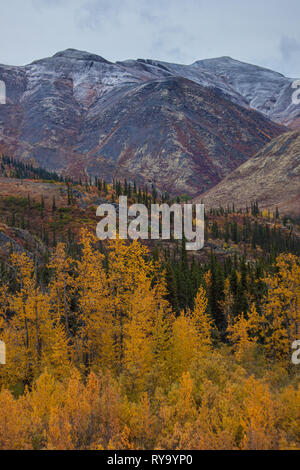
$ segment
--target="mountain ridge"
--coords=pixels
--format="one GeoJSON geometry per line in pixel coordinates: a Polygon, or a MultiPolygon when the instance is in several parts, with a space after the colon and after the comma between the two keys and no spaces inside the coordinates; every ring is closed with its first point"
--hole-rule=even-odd
{"type": "Polygon", "coordinates": [[[113,63],[97,55],[73,49],[66,49],[49,58],[41,59],[22,67],[0,66],[0,78],[7,83],[7,105],[0,107],[0,145],[16,158],[31,159],[38,165],[61,173],[103,176],[109,179],[113,177],[135,179],[156,185],[159,190],[178,194],[183,192],[193,196],[208,189],[219,182],[224,176],[252,156],[270,140],[285,131],[285,127],[272,121],[265,112],[255,110],[250,105],[256,96],[256,106],[264,109],[273,96],[273,86],[261,84],[261,73],[271,76],[277,91],[290,86],[290,80],[274,72],[248,65],[227,58],[203,61],[187,66],[142,59],[113,63]]]}
{"type": "MultiPolygon", "coordinates": [[[[4,67],[12,70],[27,71],[32,67],[59,59],[91,62],[90,67],[97,63],[109,66],[113,69],[120,71],[120,77],[115,77],[115,84],[130,83],[136,83],[137,80],[145,80],[156,77],[161,78],[172,75],[190,79],[204,86],[219,88],[233,100],[238,104],[245,106],[249,106],[263,113],[277,122],[285,124],[289,124],[289,118],[278,111],[271,113],[266,110],[259,102],[257,108],[254,102],[249,101],[249,97],[246,90],[242,89],[237,83],[233,83],[235,73],[241,74],[244,81],[243,75],[256,72],[268,75],[256,77],[256,82],[263,83],[263,78],[266,79],[265,88],[270,95],[271,91],[267,86],[268,79],[271,86],[276,85],[275,95],[272,100],[281,98],[279,94],[289,92],[290,99],[294,90],[290,88],[294,79],[286,77],[280,73],[264,67],[246,63],[232,58],[228,56],[222,56],[217,58],[201,59],[196,61],[189,65],[173,63],[151,59],[131,59],[120,61],[112,62],[97,54],[70,48],[65,50],[60,51],[49,57],[39,59],[23,66],[15,66],[0,64],[0,67],[4,67]],[[273,82],[275,76],[277,81],[273,82]],[[140,73],[143,71],[144,75],[140,73]]],[[[291,104],[290,112],[295,112],[295,105],[291,104]]],[[[114,84],[112,79],[110,84],[114,84]]]]}

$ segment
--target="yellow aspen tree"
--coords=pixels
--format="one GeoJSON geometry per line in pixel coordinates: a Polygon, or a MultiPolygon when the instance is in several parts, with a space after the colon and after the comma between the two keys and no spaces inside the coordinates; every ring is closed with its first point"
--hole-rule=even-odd
{"type": "Polygon", "coordinates": [[[205,271],[204,277],[204,281],[206,288],[207,292],[211,292],[210,291],[212,284],[212,275],[210,270],[209,269],[206,273],[205,271]]]}
{"type": "Polygon", "coordinates": [[[60,405],[63,400],[64,392],[64,388],[62,382],[57,380],[55,376],[49,373],[50,372],[46,369],[34,382],[31,391],[26,390],[25,394],[31,414],[31,421],[39,431],[41,439],[46,439],[46,432],[48,431],[48,427],[51,410],[60,405]]]}
{"type": "Polygon", "coordinates": [[[43,294],[38,287],[32,289],[26,300],[23,307],[28,321],[28,346],[30,351],[31,367],[33,377],[37,377],[41,371],[42,367],[42,355],[43,339],[52,341],[48,337],[44,338],[42,333],[43,323],[48,320],[48,318],[50,307],[48,296],[43,294]]]}
{"type": "Polygon", "coordinates": [[[80,310],[80,320],[81,326],[77,334],[77,339],[82,338],[79,346],[81,350],[81,355],[86,352],[88,356],[88,364],[104,368],[110,368],[115,366],[116,359],[114,337],[115,339],[115,320],[113,314],[113,302],[111,293],[109,289],[107,278],[103,264],[104,260],[104,256],[96,248],[97,238],[86,230],[82,230],[80,241],[82,248],[82,255],[81,260],[77,262],[77,268],[76,287],[78,295],[78,302],[80,310]]]}
{"type": "Polygon", "coordinates": [[[116,329],[116,342],[119,367],[121,371],[124,352],[124,326],[132,295],[143,281],[145,277],[153,280],[154,270],[153,264],[149,257],[149,252],[147,248],[136,240],[128,244],[123,240],[118,239],[114,240],[110,240],[108,244],[109,253],[108,256],[108,283],[112,298],[113,314],[115,319],[116,329]]]}
{"type": "Polygon", "coordinates": [[[71,258],[66,256],[66,246],[62,243],[59,242],[49,262],[48,266],[52,271],[52,275],[49,287],[51,301],[53,310],[57,316],[57,319],[64,322],[67,335],[70,338],[70,321],[69,317],[70,313],[70,302],[74,284],[74,280],[70,273],[72,262],[71,258]]]}
{"type": "Polygon", "coordinates": [[[195,299],[195,303],[193,311],[191,313],[191,317],[195,324],[198,335],[199,351],[200,355],[208,353],[212,347],[212,342],[211,333],[213,326],[213,321],[207,312],[208,299],[204,288],[200,286],[195,299]]]}
{"type": "Polygon", "coordinates": [[[176,405],[176,412],[177,418],[181,423],[185,423],[187,419],[188,420],[193,420],[197,414],[196,410],[196,406],[193,395],[194,383],[191,377],[189,372],[184,372],[180,380],[179,395],[179,399],[176,405]]]}
{"type": "Polygon", "coordinates": [[[248,321],[249,329],[251,336],[254,340],[257,343],[259,339],[264,337],[265,322],[265,318],[264,315],[260,315],[257,310],[254,302],[252,304],[249,311],[248,312],[248,321]]]}
{"type": "Polygon", "coordinates": [[[6,362],[5,366],[0,366],[0,384],[6,388],[19,381],[25,380],[27,359],[25,345],[23,339],[23,328],[24,324],[22,324],[14,318],[8,320],[7,314],[10,304],[10,298],[7,286],[2,285],[0,289],[0,303],[1,307],[0,320],[0,340],[4,342],[6,355],[6,362]]]}
{"type": "Polygon", "coordinates": [[[256,338],[251,337],[250,332],[252,325],[250,321],[246,319],[244,314],[242,313],[232,325],[228,327],[229,339],[233,344],[233,348],[237,359],[240,361],[246,360],[253,350],[253,346],[256,344],[256,338]]]}
{"type": "MultiPolygon", "coordinates": [[[[42,362],[43,370],[48,369],[57,379],[66,378],[70,373],[72,366],[71,357],[72,359],[72,352],[67,334],[63,325],[59,323],[55,322],[48,318],[41,324],[42,344],[42,362]]],[[[50,308],[49,310],[49,317],[50,315],[50,308]]]]}
{"type": "Polygon", "coordinates": [[[198,344],[198,336],[196,327],[189,315],[182,311],[180,315],[176,319],[173,324],[171,341],[170,356],[170,369],[172,373],[172,378],[176,379],[182,376],[183,373],[189,371],[190,367],[197,356],[198,344]]]}
{"type": "MultiPolygon", "coordinates": [[[[10,260],[11,265],[15,272],[18,289],[16,293],[9,296],[9,307],[14,312],[14,316],[11,322],[11,326],[19,340],[15,341],[16,352],[18,356],[20,347],[24,355],[22,363],[24,369],[23,373],[26,380],[32,380],[33,376],[33,372],[37,365],[36,362],[39,357],[39,347],[37,343],[39,336],[38,330],[39,326],[39,319],[32,300],[36,292],[36,287],[35,270],[33,261],[25,252],[21,253],[12,253],[10,260]]],[[[8,346],[8,350],[13,353],[12,349],[8,346]]]]}
{"type": "Polygon", "coordinates": [[[231,326],[233,321],[232,309],[234,302],[234,298],[231,292],[230,283],[230,279],[226,277],[224,284],[224,300],[220,301],[220,306],[222,310],[228,326],[231,326]]]}
{"type": "Polygon", "coordinates": [[[277,272],[265,279],[268,289],[268,293],[264,307],[264,311],[266,330],[266,346],[269,356],[277,360],[286,362],[290,360],[291,346],[294,340],[299,339],[300,327],[300,264],[299,257],[291,254],[281,254],[276,261],[277,272]]]}
{"type": "Polygon", "coordinates": [[[110,240],[108,244],[109,254],[108,258],[109,268],[109,280],[111,288],[115,290],[116,294],[116,297],[121,298],[125,305],[128,300],[130,295],[139,285],[141,276],[152,278],[155,270],[153,263],[149,258],[149,250],[143,245],[136,240],[127,244],[125,240],[115,239],[117,240],[110,240]]]}
{"type": "Polygon", "coordinates": [[[171,309],[168,302],[165,297],[167,293],[165,284],[164,273],[159,274],[154,286],[152,286],[153,280],[151,277],[147,276],[145,272],[140,272],[140,282],[135,292],[133,292],[129,301],[129,307],[124,320],[124,364],[128,373],[134,374],[134,378],[131,376],[131,382],[138,393],[142,392],[145,388],[145,386],[155,388],[158,384],[162,385],[166,383],[166,377],[168,369],[167,359],[169,346],[170,330],[170,324],[172,317],[171,309]]]}
{"type": "Polygon", "coordinates": [[[28,377],[28,359],[27,352],[24,340],[24,333],[16,323],[15,319],[12,319],[5,327],[1,335],[1,340],[5,343],[6,353],[6,364],[0,366],[0,383],[2,387],[9,388],[19,382],[25,382],[28,377]]]}
{"type": "Polygon", "coordinates": [[[54,360],[55,352],[64,337],[64,333],[57,322],[57,316],[52,313],[50,302],[50,298],[48,294],[43,292],[36,285],[35,267],[33,261],[25,252],[21,254],[13,254],[11,258],[11,263],[16,271],[16,277],[19,285],[17,291],[13,294],[8,296],[9,308],[14,314],[9,322],[9,326],[5,330],[7,344],[8,358],[8,366],[5,373],[11,374],[11,368],[16,366],[16,371],[21,370],[18,378],[15,373],[15,380],[20,380],[28,382],[39,375],[45,365],[53,369],[61,370],[62,376],[66,371],[68,348],[65,340],[61,346],[59,353],[54,360]]]}
{"type": "Polygon", "coordinates": [[[149,258],[147,249],[137,242],[126,245],[123,241],[117,240],[110,246],[109,288],[113,290],[113,298],[116,321],[118,325],[118,341],[120,345],[119,358],[120,368],[124,364],[128,378],[133,374],[135,378],[130,380],[136,393],[141,393],[146,385],[156,388],[158,384],[166,381],[167,375],[167,352],[169,347],[170,325],[172,314],[170,306],[166,298],[167,294],[165,276],[149,258]]]}
{"type": "Polygon", "coordinates": [[[166,285],[165,272],[159,273],[157,270],[155,284],[153,288],[154,304],[152,319],[152,335],[153,339],[152,343],[153,351],[152,378],[152,385],[154,390],[158,386],[164,387],[169,383],[170,371],[170,365],[169,354],[171,342],[171,331],[174,320],[174,315],[167,299],[167,289],[166,285]]]}
{"type": "Polygon", "coordinates": [[[153,357],[152,318],[155,306],[153,294],[151,291],[151,281],[145,277],[136,291],[132,294],[127,315],[124,326],[124,364],[127,374],[129,374],[127,382],[131,384],[132,390],[128,389],[134,394],[138,394],[144,390],[146,385],[149,380],[149,376],[153,362],[153,357]]]}

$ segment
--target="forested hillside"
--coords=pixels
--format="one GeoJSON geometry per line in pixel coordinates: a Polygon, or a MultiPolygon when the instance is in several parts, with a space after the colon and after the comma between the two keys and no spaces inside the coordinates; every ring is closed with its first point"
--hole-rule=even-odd
{"type": "Polygon", "coordinates": [[[0,292],[0,338],[7,346],[7,365],[0,365],[0,449],[300,449],[300,400],[299,367],[292,363],[292,342],[299,338],[300,309],[300,247],[299,222],[277,212],[261,211],[257,202],[237,211],[232,204],[206,211],[205,248],[197,252],[186,252],[184,242],[171,241],[146,242],[113,240],[101,243],[94,235],[97,219],[95,215],[97,205],[105,201],[117,204],[119,195],[127,195],[129,202],[182,202],[185,198],[172,201],[168,195],[159,193],[155,187],[141,187],[123,180],[108,184],[100,178],[74,181],[4,158],[1,165],[0,228],[1,285],[0,292]]]}

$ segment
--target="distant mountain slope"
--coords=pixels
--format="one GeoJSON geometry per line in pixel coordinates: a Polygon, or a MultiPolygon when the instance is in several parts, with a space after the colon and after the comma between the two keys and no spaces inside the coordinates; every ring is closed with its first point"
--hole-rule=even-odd
{"type": "Polygon", "coordinates": [[[153,183],[156,187],[174,194],[186,193],[193,194],[202,189],[211,187],[219,181],[229,172],[251,156],[274,136],[283,130],[259,114],[242,108],[228,101],[218,92],[200,86],[186,79],[172,77],[167,79],[148,82],[127,92],[127,94],[103,109],[101,104],[97,103],[87,112],[82,130],[82,138],[75,151],[87,156],[86,162],[88,173],[100,173],[108,177],[112,175],[119,178],[125,175],[128,179],[153,183]]]}
{"type": "Polygon", "coordinates": [[[220,57],[218,58],[200,60],[190,65],[182,65],[156,61],[147,60],[142,62],[149,65],[163,67],[172,74],[184,77],[204,86],[220,88],[229,99],[242,106],[249,107],[263,113],[274,121],[287,125],[299,125],[300,115],[300,106],[297,106],[292,103],[292,95],[295,90],[291,86],[294,79],[288,78],[277,72],[258,66],[246,63],[227,57],[220,57]]]}
{"type": "Polygon", "coordinates": [[[202,194],[195,199],[198,203],[202,199],[207,208],[223,206],[224,207],[234,202],[236,207],[244,207],[252,201],[258,200],[260,207],[274,209],[277,205],[281,214],[287,214],[298,217],[300,216],[300,131],[293,131],[280,136],[267,145],[253,157],[239,167],[231,173],[212,189],[202,194]]]}
{"type": "Polygon", "coordinates": [[[66,172],[75,176],[83,173],[100,175],[108,179],[117,176],[155,184],[158,189],[176,194],[184,192],[194,195],[211,187],[285,129],[249,107],[255,107],[267,114],[268,106],[275,109],[273,105],[286,87],[290,87],[290,80],[277,73],[226,58],[203,61],[187,66],[144,60],[119,62],[114,64],[99,56],[85,52],[68,49],[49,58],[36,61],[24,67],[0,66],[0,78],[7,84],[7,105],[0,105],[0,145],[11,156],[24,159],[33,158],[38,165],[60,172],[66,172]]]}

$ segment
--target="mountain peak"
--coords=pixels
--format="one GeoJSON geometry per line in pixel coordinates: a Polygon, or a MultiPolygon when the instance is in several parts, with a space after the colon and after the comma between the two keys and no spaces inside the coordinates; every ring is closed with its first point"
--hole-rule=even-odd
{"type": "Polygon", "coordinates": [[[90,61],[102,63],[111,64],[111,62],[110,62],[104,58],[96,54],[90,53],[86,51],[83,51],[71,48],[69,48],[62,51],[56,52],[53,56],[40,59],[34,61],[30,64],[28,65],[36,64],[47,61],[55,59],[73,60],[84,61],[90,61]]]}
{"type": "Polygon", "coordinates": [[[234,64],[237,63],[241,63],[241,62],[229,56],[222,56],[218,57],[214,57],[205,59],[200,59],[196,61],[192,64],[190,65],[205,64],[209,64],[209,63],[213,64],[218,63],[216,64],[226,63],[230,63],[234,64]]]}
{"type": "Polygon", "coordinates": [[[56,58],[61,58],[79,60],[83,60],[87,61],[91,60],[95,62],[101,62],[108,63],[108,64],[112,62],[110,62],[104,58],[96,54],[90,53],[86,51],[81,51],[76,49],[71,48],[61,51],[58,52],[51,57],[56,58]]]}
{"type": "Polygon", "coordinates": [[[214,58],[201,59],[193,63],[192,66],[203,67],[210,69],[215,71],[219,69],[234,69],[242,71],[242,70],[246,72],[251,70],[256,71],[266,72],[275,76],[285,78],[281,73],[265,67],[246,62],[235,59],[229,56],[222,56],[214,58]]]}

